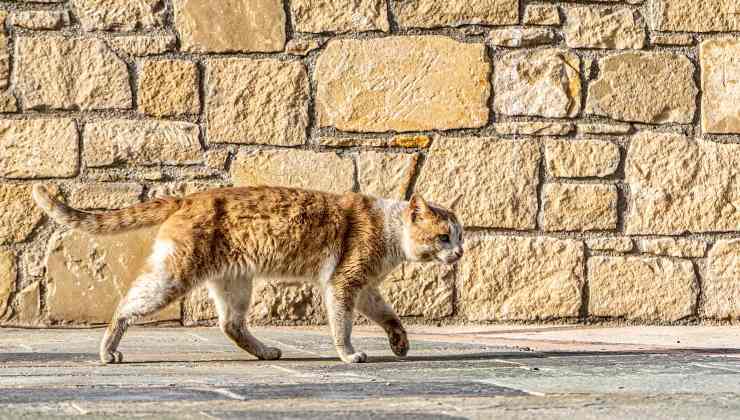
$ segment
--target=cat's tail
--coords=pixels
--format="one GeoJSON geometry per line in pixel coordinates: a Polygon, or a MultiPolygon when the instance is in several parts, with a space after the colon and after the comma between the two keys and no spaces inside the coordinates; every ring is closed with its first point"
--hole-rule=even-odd
{"type": "Polygon", "coordinates": [[[38,184],[34,186],[32,196],[39,207],[58,223],[65,226],[95,234],[108,234],[122,232],[153,225],[160,224],[180,208],[180,200],[173,198],[158,199],[123,209],[104,212],[88,212],[75,209],[59,201],[44,187],[38,184]]]}

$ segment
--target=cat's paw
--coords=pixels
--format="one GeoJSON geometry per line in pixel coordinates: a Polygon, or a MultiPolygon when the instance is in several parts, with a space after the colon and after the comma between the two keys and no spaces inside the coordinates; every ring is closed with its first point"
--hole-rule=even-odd
{"type": "Polygon", "coordinates": [[[276,360],[281,358],[282,354],[281,350],[279,348],[271,347],[265,347],[263,351],[257,356],[261,360],[276,360]]]}
{"type": "Polygon", "coordinates": [[[402,330],[393,330],[388,333],[389,343],[391,348],[393,352],[396,356],[402,357],[406,356],[409,350],[410,346],[406,331],[402,330]]]}
{"type": "Polygon", "coordinates": [[[117,364],[123,362],[123,357],[122,353],[118,351],[108,352],[100,352],[100,359],[103,364],[117,364]]]}
{"type": "Polygon", "coordinates": [[[349,363],[364,363],[366,362],[368,358],[365,352],[356,352],[354,353],[353,353],[341,356],[341,358],[344,362],[349,363]]]}

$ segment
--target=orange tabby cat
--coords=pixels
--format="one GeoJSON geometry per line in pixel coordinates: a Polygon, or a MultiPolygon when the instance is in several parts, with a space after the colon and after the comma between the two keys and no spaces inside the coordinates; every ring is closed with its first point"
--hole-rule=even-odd
{"type": "Polygon", "coordinates": [[[36,186],[32,194],[38,205],[60,224],[95,234],[110,234],[142,227],[161,224],[148,262],[117,309],[101,343],[100,356],[103,363],[119,363],[123,358],[117,347],[128,325],[138,318],[152,315],[204,282],[215,302],[222,331],[241,348],[260,359],[272,360],[282,357],[279,349],[266,346],[249,333],[246,322],[254,278],[303,280],[312,281],[321,288],[336,349],[341,359],[349,363],[365,362],[366,353],[355,350],[350,341],[354,309],[385,328],[394,354],[405,356],[409,346],[406,332],[399,318],[383,299],[376,287],[383,277],[404,261],[455,263],[462,255],[463,229],[454,214],[415,196],[408,202],[388,200],[351,193],[339,195],[306,190],[276,187],[228,188],[193,194],[183,198],[162,198],[120,210],[96,213],[76,210],[58,201],[44,187],[36,186]]]}

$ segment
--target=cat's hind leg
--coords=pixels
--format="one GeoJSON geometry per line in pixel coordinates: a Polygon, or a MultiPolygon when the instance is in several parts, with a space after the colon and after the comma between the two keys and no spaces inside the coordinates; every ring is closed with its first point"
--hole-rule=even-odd
{"type": "Polygon", "coordinates": [[[394,354],[401,357],[406,356],[409,349],[409,342],[406,331],[402,324],[400,319],[393,309],[387,304],[380,293],[377,288],[368,285],[360,294],[357,301],[357,310],[369,319],[382,327],[388,336],[390,346],[394,354]]]}
{"type": "Polygon", "coordinates": [[[206,282],[210,295],[215,302],[219,318],[219,324],[221,329],[237,346],[258,358],[262,360],[277,360],[283,355],[279,348],[266,346],[248,331],[247,319],[250,307],[253,283],[253,278],[249,276],[228,275],[206,282]]]}
{"type": "Polygon", "coordinates": [[[100,344],[100,358],[103,363],[119,363],[123,361],[123,356],[117,349],[126,329],[137,319],[151,315],[164,308],[174,301],[187,293],[190,288],[190,283],[185,281],[180,274],[184,270],[179,262],[183,257],[178,258],[174,243],[169,240],[157,239],[153,247],[153,251],[147,263],[125,296],[120,302],[100,344]]]}

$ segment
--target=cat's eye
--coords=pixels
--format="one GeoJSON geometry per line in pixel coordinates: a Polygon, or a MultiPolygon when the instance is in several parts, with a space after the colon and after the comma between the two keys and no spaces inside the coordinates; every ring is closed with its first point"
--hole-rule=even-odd
{"type": "Polygon", "coordinates": [[[444,243],[448,243],[450,242],[450,238],[449,235],[445,234],[441,235],[439,235],[438,238],[439,241],[444,243]]]}

